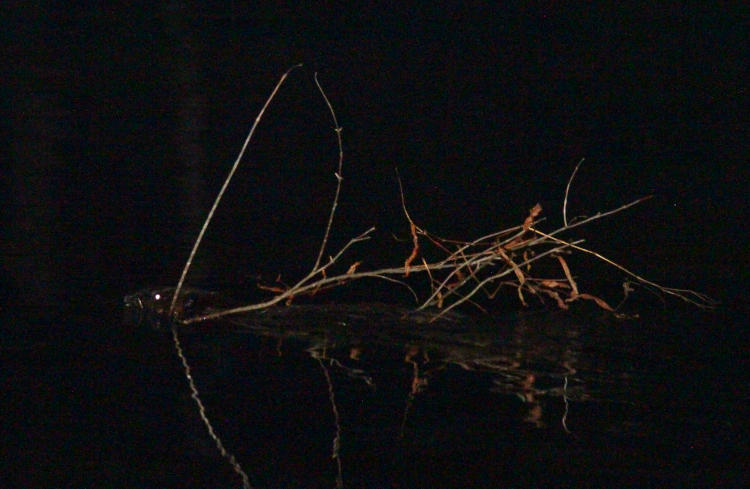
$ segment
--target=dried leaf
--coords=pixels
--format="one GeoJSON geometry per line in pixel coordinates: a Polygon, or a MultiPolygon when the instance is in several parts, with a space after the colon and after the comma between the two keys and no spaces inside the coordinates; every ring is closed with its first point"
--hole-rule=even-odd
{"type": "Polygon", "coordinates": [[[413,245],[413,249],[410,255],[405,262],[404,266],[405,272],[405,277],[408,277],[410,272],[410,265],[413,260],[417,257],[419,249],[418,238],[416,232],[416,227],[414,223],[410,221],[410,230],[412,235],[413,245]]]}
{"type": "Polygon", "coordinates": [[[593,301],[601,308],[610,312],[614,312],[613,308],[603,300],[597,297],[586,293],[579,294],[579,295],[576,297],[593,301]]]}
{"type": "Polygon", "coordinates": [[[277,286],[268,286],[261,284],[257,284],[257,287],[262,290],[265,290],[276,293],[282,293],[286,292],[286,290],[288,289],[277,286]]]}
{"type": "Polygon", "coordinates": [[[346,275],[350,275],[354,273],[355,272],[359,265],[361,265],[362,261],[357,261],[350,266],[346,273],[346,275]]]}
{"type": "Polygon", "coordinates": [[[519,284],[517,288],[519,299],[524,307],[527,307],[528,305],[525,300],[522,290],[523,288],[523,284],[519,284]]]}
{"type": "Polygon", "coordinates": [[[578,296],[579,292],[576,283],[573,278],[569,268],[566,262],[562,256],[556,255],[563,269],[567,279],[570,284],[572,291],[572,296],[578,296]]]}
{"type": "Polygon", "coordinates": [[[531,269],[531,262],[530,258],[534,256],[534,252],[532,250],[526,249],[523,253],[523,258],[526,263],[526,272],[529,273],[531,269]]]}
{"type": "Polygon", "coordinates": [[[505,260],[507,264],[511,266],[521,286],[525,283],[525,276],[521,270],[503,250],[499,248],[498,254],[505,260]]]}
{"type": "Polygon", "coordinates": [[[567,288],[571,287],[566,283],[559,280],[541,280],[540,283],[543,287],[546,287],[551,289],[562,288],[567,288]]]}
{"type": "Polygon", "coordinates": [[[555,300],[558,306],[559,307],[564,310],[568,310],[568,306],[558,293],[556,291],[548,290],[544,290],[544,292],[555,300]]]}
{"type": "Polygon", "coordinates": [[[525,220],[523,224],[523,230],[528,231],[531,226],[536,218],[542,211],[542,207],[538,202],[529,212],[529,216],[525,220]]]}

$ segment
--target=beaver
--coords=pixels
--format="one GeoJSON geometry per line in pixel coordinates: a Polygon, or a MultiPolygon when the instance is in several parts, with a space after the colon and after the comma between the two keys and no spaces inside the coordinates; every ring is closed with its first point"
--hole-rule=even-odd
{"type": "Polygon", "coordinates": [[[124,297],[125,315],[125,321],[135,326],[146,325],[158,330],[162,329],[170,324],[172,320],[190,317],[198,314],[210,306],[215,306],[219,302],[219,295],[215,292],[192,288],[183,288],[176,303],[173,318],[168,317],[168,314],[175,288],[171,286],[153,289],[146,289],[124,297]]]}

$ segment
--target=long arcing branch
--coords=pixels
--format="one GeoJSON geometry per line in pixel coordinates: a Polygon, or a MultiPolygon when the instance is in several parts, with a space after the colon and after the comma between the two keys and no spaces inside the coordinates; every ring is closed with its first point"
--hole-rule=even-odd
{"type": "Polygon", "coordinates": [[[297,68],[302,67],[301,63],[290,67],[281,77],[262,107],[255,120],[234,163],[217,196],[205,220],[184,267],[172,298],[168,313],[168,317],[172,318],[175,312],[177,302],[186,277],[189,270],[206,231],[220,202],[242,159],[259,123],[268,107],[290,73],[297,68]]]}

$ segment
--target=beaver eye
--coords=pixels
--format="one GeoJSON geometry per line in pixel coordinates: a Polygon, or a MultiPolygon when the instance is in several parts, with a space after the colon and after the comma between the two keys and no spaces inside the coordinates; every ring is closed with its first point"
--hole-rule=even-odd
{"type": "Polygon", "coordinates": [[[154,295],[154,299],[157,300],[157,301],[161,299],[161,294],[157,293],[154,295]]]}

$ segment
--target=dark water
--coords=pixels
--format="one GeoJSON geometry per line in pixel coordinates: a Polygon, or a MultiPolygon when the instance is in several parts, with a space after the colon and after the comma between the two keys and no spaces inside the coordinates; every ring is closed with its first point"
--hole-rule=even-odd
{"type": "MultiPolygon", "coordinates": [[[[731,317],[718,313],[697,318],[690,311],[630,321],[608,319],[597,313],[538,312],[497,317],[458,317],[437,325],[400,319],[401,312],[383,304],[286,310],[183,330],[179,336],[208,416],[218,436],[248,474],[253,487],[336,487],[339,468],[343,487],[740,487],[748,472],[742,461],[747,459],[747,357],[731,317]]],[[[220,456],[199,417],[169,334],[130,324],[114,337],[3,348],[4,487],[241,487],[241,479],[220,456]]]]}

